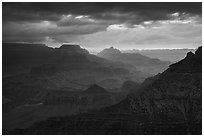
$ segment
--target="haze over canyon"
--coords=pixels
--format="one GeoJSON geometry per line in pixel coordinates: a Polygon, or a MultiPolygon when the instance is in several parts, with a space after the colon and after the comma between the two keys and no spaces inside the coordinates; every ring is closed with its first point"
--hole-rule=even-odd
{"type": "Polygon", "coordinates": [[[9,135],[188,135],[202,135],[202,2],[196,2],[124,2],[59,2],[2,2],[2,135],[9,135]]]}

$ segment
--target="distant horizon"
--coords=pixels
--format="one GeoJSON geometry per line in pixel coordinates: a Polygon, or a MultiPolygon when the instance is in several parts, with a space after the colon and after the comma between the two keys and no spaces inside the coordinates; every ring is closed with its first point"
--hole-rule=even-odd
{"type": "MultiPolygon", "coordinates": [[[[144,49],[140,48],[134,48],[124,49],[118,48],[110,44],[109,46],[104,46],[106,47],[102,48],[103,49],[101,50],[106,49],[113,47],[115,49],[119,49],[120,51],[135,50],[170,50],[185,49],[194,49],[194,50],[203,45],[199,45],[195,48],[190,48],[186,47],[182,48],[142,48],[144,49]]],[[[6,43],[21,44],[40,44],[48,46],[46,47],[54,48],[58,48],[62,46],[64,44],[69,44],[78,45],[82,48],[86,49],[90,49],[91,48],[87,48],[82,45],[81,45],[77,43],[70,43],[66,42],[68,43],[63,43],[58,46],[54,47],[49,45],[45,43],[35,42],[3,42],[1,43],[6,43]]],[[[93,52],[98,52],[95,50],[93,50],[93,52]]]]}

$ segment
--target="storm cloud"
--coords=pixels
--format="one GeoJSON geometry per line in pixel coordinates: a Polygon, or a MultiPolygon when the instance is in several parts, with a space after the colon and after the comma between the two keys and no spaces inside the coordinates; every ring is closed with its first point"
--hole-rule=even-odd
{"type": "MultiPolygon", "coordinates": [[[[135,14],[139,16],[145,20],[160,20],[168,18],[167,14],[174,12],[185,12],[195,14],[202,14],[202,4],[197,2],[198,3],[161,3],[157,2],[151,3],[152,2],[146,3],[141,3],[137,2],[133,3],[130,2],[126,3],[84,3],[61,3],[63,2],[57,3],[40,3],[34,2],[36,3],[3,3],[3,20],[29,21],[39,21],[46,20],[55,21],[59,20],[62,15],[66,15],[70,14],[77,15],[89,15],[94,18],[99,19],[105,20],[112,19],[116,19],[120,17],[120,13],[126,13],[135,14]]],[[[128,17],[124,18],[127,19],[128,17]]]]}
{"type": "Polygon", "coordinates": [[[57,39],[60,42],[65,42],[69,41],[82,43],[92,48],[97,42],[95,41],[102,42],[98,45],[109,44],[117,44],[114,39],[120,38],[125,39],[120,43],[131,43],[137,45],[154,42],[161,41],[173,43],[177,40],[179,44],[183,40],[184,44],[186,39],[191,35],[192,39],[197,39],[196,43],[200,43],[201,33],[202,7],[202,3],[197,2],[181,3],[166,2],[162,3],[156,2],[153,3],[149,2],[144,3],[135,2],[119,3],[113,2],[91,3],[89,2],[85,3],[81,2],[73,3],[68,2],[66,3],[59,2],[51,3],[46,2],[40,3],[14,3],[10,2],[8,3],[4,2],[2,10],[3,28],[3,42],[46,42],[47,38],[57,39]],[[174,32],[173,29],[180,29],[184,28],[179,26],[185,26],[182,33],[176,30],[174,32]],[[158,32],[158,30],[165,32],[166,34],[161,36],[158,32]],[[112,36],[111,36],[112,31],[117,32],[112,36]],[[135,39],[131,38],[137,35],[140,35],[135,39]],[[176,34],[180,39],[176,38],[176,34]],[[92,38],[94,41],[90,42],[92,38]],[[131,33],[131,36],[127,35],[131,33]],[[103,38],[99,35],[103,35],[103,38]],[[128,31],[125,35],[123,34],[128,31]]]}

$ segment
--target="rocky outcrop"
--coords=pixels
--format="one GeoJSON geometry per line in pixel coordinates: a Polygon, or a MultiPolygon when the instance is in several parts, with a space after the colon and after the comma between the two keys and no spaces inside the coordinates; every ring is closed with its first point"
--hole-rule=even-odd
{"type": "Polygon", "coordinates": [[[173,72],[188,73],[201,73],[202,71],[202,48],[200,47],[196,50],[195,54],[191,52],[188,52],[186,57],[182,60],[174,64],[170,65],[170,68],[167,70],[173,72]]]}
{"type": "Polygon", "coordinates": [[[97,56],[102,57],[104,57],[107,56],[105,57],[110,56],[111,57],[113,55],[121,54],[121,51],[113,47],[112,47],[105,49],[98,53],[97,56]]]}
{"type": "Polygon", "coordinates": [[[75,54],[89,54],[89,53],[86,49],[82,49],[79,45],[73,44],[63,44],[61,47],[57,48],[55,48],[61,52],[61,53],[65,55],[66,54],[70,55],[75,54]]]}

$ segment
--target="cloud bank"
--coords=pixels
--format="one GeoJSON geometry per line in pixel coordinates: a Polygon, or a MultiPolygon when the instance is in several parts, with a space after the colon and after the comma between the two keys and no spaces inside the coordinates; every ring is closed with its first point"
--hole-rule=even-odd
{"type": "Polygon", "coordinates": [[[119,48],[125,49],[130,48],[194,48],[201,44],[202,28],[202,3],[197,2],[193,3],[160,3],[156,2],[152,3],[129,3],[69,3],[5,3],[4,1],[2,10],[3,28],[2,32],[3,36],[3,42],[41,42],[46,43],[51,46],[58,46],[64,42],[72,42],[82,44],[84,47],[95,50],[99,50],[110,45],[114,45],[119,48]]]}

